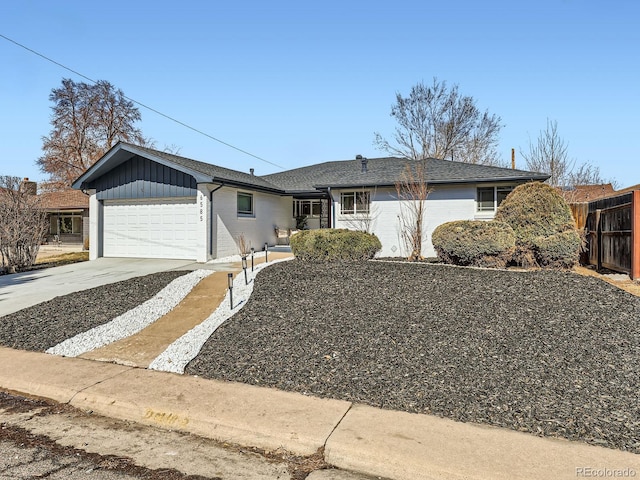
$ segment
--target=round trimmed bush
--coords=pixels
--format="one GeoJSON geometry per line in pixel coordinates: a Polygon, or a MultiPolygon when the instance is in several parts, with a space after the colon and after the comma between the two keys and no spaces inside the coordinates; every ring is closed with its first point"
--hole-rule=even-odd
{"type": "Polygon", "coordinates": [[[575,230],[575,222],[568,204],[556,189],[546,184],[538,182],[531,182],[516,187],[501,204],[497,210],[494,220],[509,224],[515,232],[517,244],[532,246],[533,240],[539,237],[545,237],[566,231],[575,230]]]}
{"type": "MultiPolygon", "coordinates": [[[[495,216],[495,220],[509,224],[513,228],[516,238],[516,247],[513,260],[524,267],[534,267],[539,266],[556,268],[576,264],[571,258],[576,235],[579,238],[571,211],[568,204],[560,194],[558,190],[546,184],[538,182],[532,182],[521,185],[514,189],[500,205],[495,216]],[[566,232],[568,234],[547,241],[546,239],[566,232]]],[[[579,257],[579,253],[575,254],[575,262],[579,257]]],[[[578,241],[578,250],[580,245],[578,241]]]]}
{"type": "Polygon", "coordinates": [[[513,230],[508,224],[500,222],[472,221],[465,220],[444,223],[436,228],[432,235],[432,242],[439,258],[446,263],[461,265],[468,265],[490,267],[505,267],[512,258],[515,247],[515,235],[513,230]]]}
{"type": "Polygon", "coordinates": [[[577,231],[566,231],[546,237],[540,237],[534,240],[536,261],[543,267],[560,268],[571,268],[577,264],[579,257],[582,240],[577,231]]]}
{"type": "Polygon", "coordinates": [[[344,229],[318,229],[300,231],[291,236],[290,243],[293,254],[297,259],[307,261],[359,261],[371,259],[382,249],[380,241],[375,235],[360,231],[355,231],[344,229]]]}

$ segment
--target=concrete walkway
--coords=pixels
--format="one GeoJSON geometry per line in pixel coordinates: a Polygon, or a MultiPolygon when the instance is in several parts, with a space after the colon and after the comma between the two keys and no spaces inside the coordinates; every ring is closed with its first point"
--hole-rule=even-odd
{"type": "Polygon", "coordinates": [[[192,270],[196,268],[193,261],[178,260],[117,258],[100,258],[96,260],[8,275],[0,275],[0,316],[5,315],[54,298],[60,296],[139,276],[170,270],[192,270]]]}
{"type": "Polygon", "coordinates": [[[227,289],[228,280],[226,272],[215,272],[201,280],[185,298],[171,311],[153,323],[136,334],[81,355],[82,358],[104,361],[145,368],[175,340],[206,319],[217,307],[223,299],[227,289]]]}
{"type": "MultiPolygon", "coordinates": [[[[197,264],[201,267],[219,270],[201,280],[191,292],[171,311],[138,333],[100,348],[81,355],[82,358],[118,363],[124,365],[147,368],[153,360],[157,357],[173,342],[187,332],[208,318],[225,297],[228,287],[228,273],[239,274],[242,270],[242,265],[238,262],[219,264],[221,263],[197,264]]],[[[292,253],[284,252],[271,252],[268,257],[269,261],[292,257],[292,253]]],[[[254,257],[254,265],[263,264],[266,258],[262,255],[254,257]]]]}
{"type": "Polygon", "coordinates": [[[326,461],[339,468],[392,479],[454,480],[523,479],[573,479],[589,476],[598,471],[626,471],[628,477],[640,476],[640,455],[557,439],[541,438],[510,430],[462,423],[431,416],[384,410],[338,400],[320,399],[299,394],[235,383],[210,380],[76,358],[65,358],[39,353],[0,348],[0,388],[25,395],[47,398],[110,417],[191,433],[220,441],[272,450],[282,448],[300,455],[311,455],[324,446],[326,461]]]}

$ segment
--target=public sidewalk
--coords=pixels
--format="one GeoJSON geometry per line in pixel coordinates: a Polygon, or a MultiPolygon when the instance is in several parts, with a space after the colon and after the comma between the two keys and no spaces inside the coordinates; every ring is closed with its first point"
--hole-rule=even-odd
{"type": "Polygon", "coordinates": [[[513,479],[573,479],[590,476],[640,476],[640,455],[557,439],[541,438],[505,429],[456,422],[436,417],[379,409],[338,400],[322,399],[294,393],[236,383],[217,381],[77,358],[67,358],[0,347],[0,389],[25,395],[46,398],[105,416],[187,432],[221,441],[271,450],[281,448],[300,455],[310,455],[325,446],[325,461],[339,468],[392,479],[456,480],[513,479]]]}

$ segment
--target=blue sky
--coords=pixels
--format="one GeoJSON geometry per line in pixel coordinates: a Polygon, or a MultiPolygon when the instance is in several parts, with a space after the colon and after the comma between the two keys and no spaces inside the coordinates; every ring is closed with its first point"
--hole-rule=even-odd
{"type": "MultiPolygon", "coordinates": [[[[640,32],[640,3],[634,0],[540,0],[533,2],[493,1],[325,1],[321,2],[279,1],[113,1],[100,3],[72,0],[62,2],[14,0],[0,6],[0,33],[93,79],[106,79],[133,99],[204,132],[287,169],[329,160],[385,156],[373,146],[374,131],[391,138],[395,124],[389,113],[397,91],[406,95],[416,83],[437,78],[459,86],[461,93],[473,96],[480,108],[502,117],[500,152],[506,162],[515,147],[518,168],[526,167],[518,150],[527,148],[549,119],[557,121],[559,133],[569,145],[569,156],[579,163],[590,162],[599,167],[603,177],[616,179],[621,187],[640,183],[640,32]]],[[[81,82],[80,77],[0,38],[0,174],[44,180],[34,161],[41,155],[42,137],[51,131],[49,94],[65,76],[81,82]]],[[[179,149],[180,155],[244,171],[254,168],[259,175],[282,169],[238,152],[141,107],[143,133],[154,140],[158,149],[168,146],[179,149]]]]}

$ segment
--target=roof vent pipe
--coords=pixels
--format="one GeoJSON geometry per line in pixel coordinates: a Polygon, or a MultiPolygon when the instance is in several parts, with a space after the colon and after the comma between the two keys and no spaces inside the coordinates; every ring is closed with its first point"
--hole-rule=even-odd
{"type": "Polygon", "coordinates": [[[363,155],[357,155],[356,157],[357,161],[359,159],[361,162],[361,171],[362,173],[366,173],[367,172],[367,168],[368,160],[367,158],[362,156],[363,155]]]}
{"type": "Polygon", "coordinates": [[[254,176],[254,172],[255,172],[254,168],[250,168],[250,173],[253,177],[254,176]]]}

